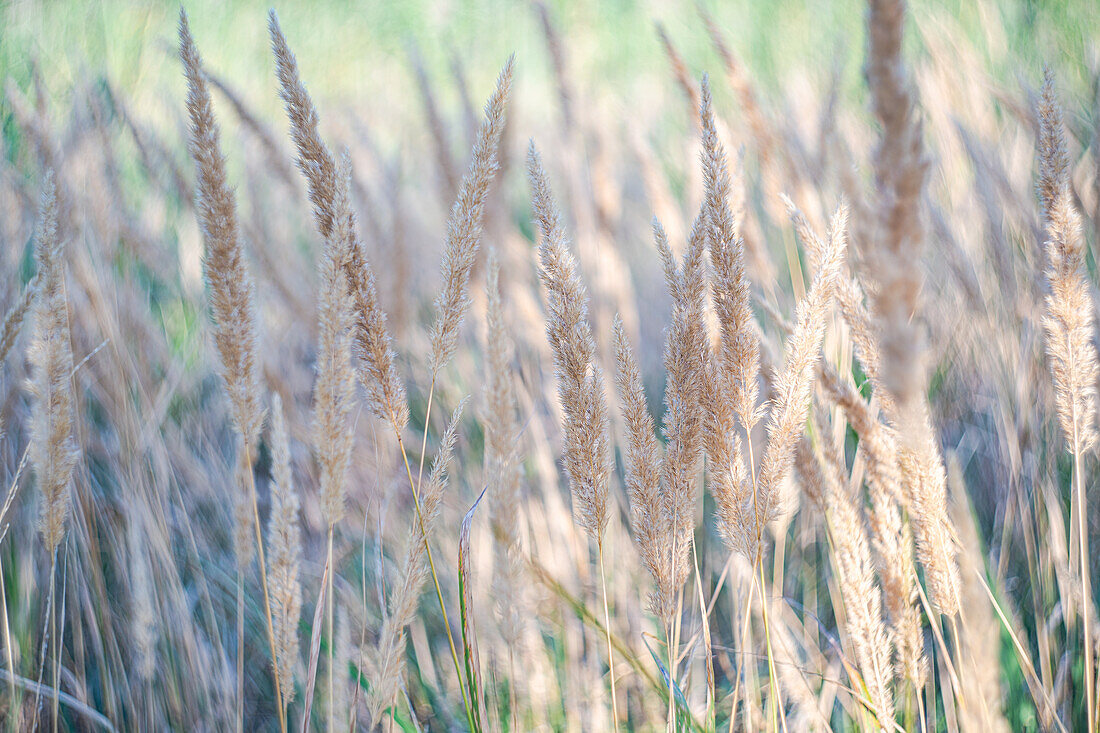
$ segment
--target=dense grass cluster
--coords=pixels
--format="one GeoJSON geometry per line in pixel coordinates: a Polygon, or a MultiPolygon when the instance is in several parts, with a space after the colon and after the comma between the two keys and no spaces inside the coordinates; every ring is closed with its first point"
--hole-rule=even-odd
{"type": "Polygon", "coordinates": [[[314,98],[293,50],[295,30],[268,14],[272,86],[286,117],[270,118],[202,59],[203,40],[179,13],[177,128],[152,127],[108,78],[84,76],[66,114],[52,108],[43,77],[5,85],[5,154],[0,165],[0,361],[4,391],[0,463],[8,488],[0,512],[0,715],[8,729],[125,730],[918,730],[922,731],[1095,730],[1100,726],[1094,555],[1098,367],[1094,268],[1100,221],[1100,108],[1065,116],[1054,72],[1034,68],[1009,84],[992,76],[949,27],[921,27],[922,56],[910,54],[904,0],[867,0],[863,108],[820,73],[778,101],[762,93],[719,25],[700,5],[692,20],[722,65],[698,76],[664,26],[656,27],[684,113],[675,131],[647,129],[645,116],[610,119],[579,90],[553,9],[534,4],[557,90],[551,119],[523,112],[524,56],[506,59],[479,115],[459,57],[452,68],[462,113],[451,121],[418,57],[412,56],[426,145],[392,151],[356,113],[314,98]]]}

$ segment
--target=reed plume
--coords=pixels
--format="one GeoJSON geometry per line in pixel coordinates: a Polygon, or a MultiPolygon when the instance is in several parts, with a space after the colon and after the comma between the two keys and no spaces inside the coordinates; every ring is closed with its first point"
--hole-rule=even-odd
{"type": "Polygon", "coordinates": [[[847,242],[847,209],[842,204],[832,217],[827,245],[809,291],[798,307],[795,326],[787,341],[786,355],[783,367],[775,372],[765,449],[756,485],[754,500],[754,528],[758,554],[764,526],[775,518],[779,512],[778,497],[780,486],[793,465],[795,449],[802,433],[810,407],[813,384],[828,316],[845,254],[847,242]]]}
{"type": "Polygon", "coordinates": [[[664,433],[666,441],[665,455],[661,465],[664,488],[664,513],[671,532],[672,570],[672,593],[678,590],[689,574],[692,536],[694,529],[697,473],[703,447],[704,414],[702,405],[706,384],[705,359],[709,346],[705,322],[706,275],[705,264],[706,241],[704,215],[700,215],[692,228],[682,265],[677,267],[662,226],[654,220],[654,237],[663,261],[666,276],[673,300],[672,320],[666,336],[664,362],[666,373],[664,433]]]}
{"type": "Polygon", "coordinates": [[[881,323],[879,338],[883,361],[882,374],[888,390],[901,402],[906,403],[922,394],[925,387],[924,366],[924,334],[912,318],[918,307],[922,279],[918,262],[924,240],[919,209],[928,163],[923,146],[921,124],[907,69],[901,55],[906,8],[905,0],[868,0],[869,12],[867,18],[869,53],[865,71],[871,92],[873,111],[882,128],[882,135],[874,153],[875,190],[879,193],[874,216],[874,244],[868,255],[876,277],[875,312],[881,323]]]}
{"type": "MultiPolygon", "coordinates": [[[[356,373],[367,394],[367,407],[379,418],[389,422],[399,436],[407,425],[409,417],[405,387],[399,375],[384,312],[379,300],[375,275],[367,259],[351,212],[348,227],[353,236],[346,256],[342,261],[351,295],[354,315],[353,349],[358,365],[356,373]]],[[[327,240],[335,226],[338,178],[336,161],[320,137],[318,114],[300,77],[296,60],[280,28],[276,14],[273,10],[269,13],[269,32],[283,99],[291,125],[291,134],[298,152],[297,163],[307,181],[308,193],[319,233],[327,240]]]]}
{"type": "Polygon", "coordinates": [[[1093,728],[1096,718],[1093,651],[1096,644],[1089,627],[1094,613],[1091,588],[1087,498],[1081,456],[1094,448],[1097,442],[1096,415],[1098,362],[1096,345],[1093,340],[1095,309],[1085,263],[1085,248],[1069,172],[1069,157],[1063,129],[1061,111],[1055,95],[1053,73],[1046,69],[1038,110],[1039,126],[1039,177],[1037,188],[1041,205],[1046,239],[1048,294],[1043,322],[1047,338],[1046,351],[1054,386],[1059,420],[1073,460],[1073,479],[1080,571],[1085,679],[1088,725],[1093,728]]]}
{"type": "Polygon", "coordinates": [[[600,542],[608,520],[607,492],[612,465],[607,408],[605,400],[602,372],[595,359],[596,346],[588,320],[588,296],[577,270],[575,259],[569,250],[565,232],[539,155],[532,142],[528,152],[528,172],[536,221],[541,231],[539,251],[540,275],[544,288],[548,313],[547,336],[554,354],[559,396],[565,419],[563,452],[574,504],[574,518],[596,541],[600,542]]]}
{"type": "Polygon", "coordinates": [[[53,557],[64,537],[71,508],[71,480],[80,452],[74,434],[74,411],[72,381],[73,367],[65,280],[64,245],[58,230],[58,206],[53,171],[47,170],[40,202],[39,221],[34,250],[39,285],[32,308],[33,335],[27,350],[30,372],[28,387],[31,397],[29,456],[41,495],[39,527],[47,550],[53,557]]]}
{"type": "Polygon", "coordinates": [[[595,343],[588,320],[588,298],[573,256],[569,250],[565,233],[540,157],[532,141],[528,149],[527,166],[535,218],[541,232],[539,251],[540,275],[549,312],[547,334],[554,356],[559,397],[564,416],[564,458],[572,495],[574,519],[596,541],[603,594],[604,625],[607,641],[610,690],[613,726],[618,730],[619,721],[603,545],[603,535],[609,520],[608,491],[613,462],[609,421],[602,370],[596,359],[595,343]]]}
{"type": "Polygon", "coordinates": [[[235,199],[227,181],[224,155],[220,148],[218,127],[213,115],[212,102],[201,60],[190,31],[186,14],[181,10],[179,25],[180,53],[188,83],[187,105],[190,122],[189,148],[196,167],[197,190],[196,205],[205,245],[203,265],[214,323],[214,342],[220,358],[221,370],[230,404],[234,427],[243,438],[246,450],[254,449],[262,426],[263,414],[260,399],[256,312],[254,287],[239,231],[235,199]]]}
{"type": "Polygon", "coordinates": [[[298,625],[301,613],[302,589],[299,577],[302,548],[301,531],[299,525],[299,499],[292,475],[289,440],[281,399],[277,393],[272,395],[270,442],[272,461],[271,507],[267,528],[267,540],[270,551],[269,583],[278,669],[284,706],[293,701],[295,672],[299,651],[298,625]]]}
{"type": "Polygon", "coordinates": [[[273,8],[268,14],[268,28],[280,86],[280,91],[290,123],[291,136],[297,151],[296,163],[307,180],[308,193],[318,231],[326,239],[335,225],[338,180],[337,163],[320,136],[318,113],[308,92],[300,78],[297,62],[280,27],[276,13],[273,8]]]}
{"type": "Polygon", "coordinates": [[[485,118],[478,131],[468,171],[463,178],[448,220],[442,265],[444,285],[436,300],[437,317],[432,330],[430,366],[433,381],[440,370],[451,360],[457,347],[458,332],[469,305],[469,279],[478,253],[482,231],[482,221],[490,184],[498,168],[497,150],[505,122],[505,113],[514,65],[514,57],[510,57],[498,78],[495,91],[485,104],[485,118]]]}
{"type": "Polygon", "coordinates": [[[758,405],[760,348],[752,312],[750,286],[745,270],[745,245],[740,233],[739,213],[731,207],[732,188],[724,149],[719,139],[713,114],[709,79],[703,78],[700,112],[703,144],[702,159],[705,189],[706,230],[712,270],[711,294],[720,329],[720,370],[729,384],[728,398],[744,432],[748,434],[764,414],[758,405]]]}
{"type": "MultiPolygon", "coordinates": [[[[890,625],[889,631],[899,677],[909,681],[919,694],[926,671],[919,611],[916,605],[916,573],[912,557],[913,540],[909,525],[903,522],[898,506],[904,494],[894,430],[880,422],[854,386],[840,377],[830,365],[822,362],[818,368],[822,392],[843,410],[849,422],[860,438],[859,448],[866,461],[866,482],[869,490],[870,508],[868,524],[890,625]]],[[[840,310],[849,326],[859,354],[872,354],[865,362],[861,359],[874,384],[877,376],[875,349],[870,320],[862,304],[858,283],[841,268],[838,278],[836,299],[840,310]]],[[[818,270],[826,247],[802,213],[789,198],[784,198],[791,219],[806,248],[811,269],[818,270]]]]}
{"type": "Polygon", "coordinates": [[[625,482],[631,509],[631,525],[640,558],[654,579],[654,590],[650,593],[649,603],[651,611],[667,624],[675,608],[675,590],[672,566],[672,535],[666,509],[664,492],[661,485],[661,449],[655,433],[654,421],[648,410],[641,374],[621,321],[616,317],[613,327],[614,346],[616,358],[616,384],[626,429],[625,482]]]}
{"type": "Polygon", "coordinates": [[[927,670],[927,661],[924,656],[920,614],[917,604],[917,580],[913,557],[913,540],[910,525],[904,522],[899,508],[903,491],[896,439],[893,430],[873,416],[871,409],[851,383],[843,381],[831,368],[822,368],[820,383],[824,394],[844,411],[849,423],[859,436],[859,449],[865,459],[866,481],[870,502],[868,522],[872,547],[875,552],[878,573],[883,587],[883,597],[890,625],[890,639],[894,652],[898,676],[910,682],[917,691],[921,690],[927,670]]]}
{"type": "Polygon", "coordinates": [[[321,255],[319,279],[321,289],[318,310],[318,343],[317,377],[314,389],[313,439],[320,469],[320,491],[323,517],[329,526],[339,523],[345,512],[346,476],[353,445],[351,414],[354,404],[354,375],[351,365],[351,332],[353,318],[343,265],[354,242],[353,223],[350,201],[350,160],[345,152],[341,161],[336,190],[337,199],[333,203],[334,225],[326,238],[321,255]]]}
{"type": "Polygon", "coordinates": [[[818,463],[801,461],[800,468],[821,472],[808,480],[821,495],[832,542],[831,558],[838,577],[846,615],[846,627],[873,711],[881,728],[894,729],[894,705],[891,689],[890,643],[881,619],[881,591],[874,581],[874,568],[862,517],[847,487],[847,473],[841,456],[835,446],[830,445],[823,417],[819,414],[816,420],[817,432],[822,439],[818,463]]]}
{"type": "Polygon", "coordinates": [[[1047,356],[1055,386],[1055,394],[1059,420],[1071,452],[1087,453],[1097,442],[1096,416],[1098,360],[1096,347],[1093,341],[1094,309],[1085,263],[1086,250],[1081,232],[1081,220],[1073,202],[1073,193],[1069,176],[1069,162],[1060,109],[1055,94],[1052,74],[1046,70],[1039,108],[1040,135],[1038,143],[1039,169],[1038,191],[1045,228],[1049,293],[1046,298],[1046,312],[1043,322],[1047,337],[1047,356]]]}

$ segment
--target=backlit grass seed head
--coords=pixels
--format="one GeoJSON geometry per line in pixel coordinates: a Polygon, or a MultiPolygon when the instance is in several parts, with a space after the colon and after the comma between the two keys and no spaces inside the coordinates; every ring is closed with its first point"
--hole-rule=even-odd
{"type": "MultiPolygon", "coordinates": [[[[384,312],[379,299],[375,275],[367,259],[356,227],[354,213],[348,211],[351,238],[346,256],[341,259],[348,288],[351,294],[355,325],[353,332],[353,350],[357,363],[357,374],[367,394],[367,406],[375,415],[391,424],[399,435],[408,424],[409,416],[405,387],[399,375],[384,312]]],[[[318,231],[327,241],[337,223],[337,206],[340,184],[336,161],[320,136],[318,114],[300,77],[296,61],[281,30],[275,12],[269,14],[269,30],[282,96],[291,125],[291,132],[298,154],[298,165],[306,179],[318,231]]]]}
{"type": "Polygon", "coordinates": [[[38,286],[32,307],[33,333],[27,352],[30,369],[29,388],[31,400],[29,455],[41,497],[40,512],[40,528],[47,550],[53,555],[62,541],[71,509],[71,486],[73,471],[81,453],[74,437],[74,413],[72,379],[73,366],[69,326],[69,317],[65,283],[64,244],[58,233],[58,207],[53,172],[47,170],[40,206],[39,221],[35,244],[38,286]]]}
{"type": "Polygon", "coordinates": [[[721,333],[720,350],[722,370],[729,374],[730,398],[743,430],[747,432],[761,419],[763,412],[758,404],[760,348],[752,311],[750,283],[745,270],[745,245],[740,233],[740,223],[731,203],[733,193],[724,149],[719,139],[713,113],[709,81],[704,77],[700,109],[703,150],[701,154],[705,189],[704,208],[704,229],[711,262],[711,294],[721,333]]]}
{"type": "Polygon", "coordinates": [[[800,437],[809,411],[813,386],[828,316],[846,251],[847,239],[847,209],[842,205],[832,218],[828,243],[808,294],[798,306],[795,326],[787,341],[786,359],[782,368],[776,372],[774,390],[770,408],[767,441],[757,483],[756,510],[756,529],[759,537],[764,525],[773,520],[779,511],[778,500],[780,485],[789,472],[793,462],[795,448],[800,437]]]}
{"type": "Polygon", "coordinates": [[[1055,95],[1052,75],[1048,70],[1045,76],[1038,114],[1040,124],[1039,147],[1039,181],[1037,186],[1045,225],[1049,293],[1046,298],[1046,313],[1043,321],[1047,337],[1047,356],[1054,383],[1059,419],[1069,450],[1089,451],[1097,442],[1096,416],[1098,360],[1096,346],[1093,340],[1094,308],[1085,262],[1085,249],[1080,218],[1073,201],[1073,192],[1069,181],[1068,159],[1061,112],[1055,95]]]}
{"type": "Polygon", "coordinates": [[[299,523],[299,501],[292,475],[289,440],[280,397],[276,393],[272,398],[270,434],[272,462],[271,506],[267,528],[267,541],[270,552],[268,578],[278,670],[284,704],[288,704],[294,696],[294,676],[299,653],[298,627],[301,614],[302,596],[299,576],[302,548],[302,541],[299,523]]]}
{"type": "Polygon", "coordinates": [[[650,606],[655,615],[666,621],[674,612],[675,592],[671,563],[673,534],[664,508],[661,483],[661,449],[655,433],[654,421],[648,410],[640,371],[620,320],[616,318],[612,327],[617,368],[616,385],[626,428],[625,481],[631,509],[631,525],[640,558],[653,577],[655,587],[650,596],[650,606]]]}
{"type": "MultiPolygon", "coordinates": [[[[686,579],[690,566],[690,542],[694,530],[698,465],[702,455],[704,418],[703,401],[706,379],[705,368],[709,345],[705,316],[706,281],[705,258],[706,247],[705,216],[701,213],[693,225],[682,264],[674,273],[676,283],[671,324],[666,335],[664,363],[666,373],[664,433],[667,445],[662,465],[667,520],[672,527],[673,585],[677,589],[686,579]]],[[[664,231],[659,222],[654,222],[654,233],[659,251],[669,253],[669,249],[664,231]]]]}
{"type": "Polygon", "coordinates": [[[536,221],[541,231],[541,242],[539,247],[540,277],[544,286],[548,314],[547,334],[554,356],[560,401],[564,414],[564,458],[574,502],[574,514],[577,521],[595,539],[600,540],[608,519],[607,493],[612,465],[609,422],[605,398],[602,372],[595,360],[595,343],[588,320],[588,297],[577,270],[576,262],[568,247],[564,228],[538,153],[532,142],[528,154],[528,172],[536,221]]]}
{"type": "Polygon", "coordinates": [[[211,99],[201,61],[190,32],[186,14],[181,10],[179,24],[180,54],[188,84],[187,105],[190,122],[189,148],[196,167],[197,190],[196,205],[205,245],[203,265],[214,323],[214,339],[236,430],[240,433],[249,449],[254,449],[262,426],[263,412],[260,402],[257,326],[254,287],[239,232],[235,199],[227,181],[225,158],[220,148],[218,127],[214,118],[211,99]]]}
{"type": "Polygon", "coordinates": [[[321,255],[319,285],[317,378],[314,389],[314,445],[320,470],[320,488],[323,516],[330,526],[340,521],[345,511],[347,471],[353,445],[351,414],[354,404],[354,375],[351,367],[352,305],[346,282],[343,265],[353,244],[354,237],[350,203],[350,161],[345,153],[341,162],[334,207],[335,223],[324,243],[321,255]]]}
{"type": "Polygon", "coordinates": [[[483,216],[490,185],[498,168],[497,150],[505,122],[505,111],[511,84],[514,61],[512,56],[500,73],[495,91],[486,103],[484,120],[477,134],[469,168],[460,185],[458,195],[449,216],[442,266],[445,285],[436,300],[437,317],[432,331],[430,369],[433,377],[451,360],[457,347],[459,329],[469,306],[469,280],[480,246],[483,216]]]}

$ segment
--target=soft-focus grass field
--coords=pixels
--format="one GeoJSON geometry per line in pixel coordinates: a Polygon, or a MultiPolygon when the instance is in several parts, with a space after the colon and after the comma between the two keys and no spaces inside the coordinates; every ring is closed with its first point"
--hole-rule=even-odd
{"type": "Polygon", "coordinates": [[[0,1],[0,435],[0,721],[10,729],[115,730],[909,730],[918,731],[1097,730],[1096,563],[1096,277],[1100,227],[1100,2],[914,0],[900,17],[896,0],[702,2],[736,61],[729,65],[693,2],[323,2],[274,5],[297,68],[273,49],[266,2],[185,3],[197,60],[185,78],[177,3],[0,1]],[[262,430],[251,435],[231,394],[246,394],[264,413],[262,430]],[[39,518],[57,520],[73,502],[55,555],[39,518]],[[733,406],[759,388],[755,424],[733,406]],[[668,263],[654,244],[653,217],[668,234],[668,263]],[[456,350],[441,357],[440,328],[454,334],[456,350]],[[70,478],[63,469],[70,441],[80,451],[70,478]]]}

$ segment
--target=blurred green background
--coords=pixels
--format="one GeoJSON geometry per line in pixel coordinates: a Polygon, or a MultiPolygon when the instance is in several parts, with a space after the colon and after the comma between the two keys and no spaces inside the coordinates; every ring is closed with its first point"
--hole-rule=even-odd
{"type": "MultiPolygon", "coordinates": [[[[520,73],[517,94],[532,105],[552,104],[553,96],[535,91],[550,83],[549,61],[537,15],[530,3],[501,0],[370,2],[325,1],[274,3],[313,94],[369,111],[366,119],[398,119],[418,105],[410,71],[409,50],[416,46],[440,91],[442,109],[458,105],[446,82],[451,56],[462,57],[475,100],[480,99],[509,53],[516,52],[520,73]]],[[[168,105],[177,110],[184,83],[174,53],[178,3],[101,0],[94,2],[37,2],[17,0],[0,3],[0,75],[27,89],[32,63],[39,62],[50,96],[61,104],[84,72],[106,73],[144,116],[155,121],[168,105]]],[[[662,21],[694,72],[719,68],[693,3],[604,1],[598,2],[550,2],[550,11],[564,40],[570,71],[581,92],[591,98],[614,97],[619,105],[646,104],[652,84],[672,85],[653,23],[662,21]]],[[[918,32],[910,32],[911,53],[922,53],[919,28],[956,21],[972,47],[984,56],[992,77],[1012,86],[1018,75],[1036,80],[1041,63],[1051,63],[1075,98],[1092,99],[1089,79],[1096,65],[1096,39],[1100,33],[1100,4],[1094,0],[979,0],[920,0],[910,3],[918,32]]],[[[860,95],[864,7],[860,0],[703,0],[765,95],[775,94],[797,69],[830,76],[836,68],[846,94],[860,95]]],[[[230,81],[260,112],[278,114],[278,98],[265,28],[269,0],[226,2],[196,0],[184,3],[206,65],[230,81]]]]}

